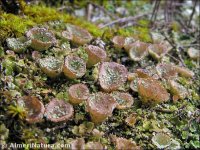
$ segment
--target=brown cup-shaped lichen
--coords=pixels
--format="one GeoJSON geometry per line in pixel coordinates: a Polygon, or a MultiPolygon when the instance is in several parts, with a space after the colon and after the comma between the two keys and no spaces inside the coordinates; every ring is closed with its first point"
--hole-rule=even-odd
{"type": "Polygon", "coordinates": [[[193,48],[189,48],[187,52],[187,53],[191,59],[196,60],[200,59],[200,51],[197,49],[193,48]]]}
{"type": "Polygon", "coordinates": [[[32,96],[25,96],[17,100],[17,102],[20,106],[24,107],[27,112],[26,119],[27,122],[30,123],[34,123],[41,122],[43,121],[43,117],[45,110],[43,103],[36,97],[32,96]]]}
{"type": "Polygon", "coordinates": [[[42,71],[48,76],[52,78],[54,78],[58,76],[62,73],[63,63],[64,62],[54,57],[50,56],[51,57],[47,57],[45,58],[39,59],[39,65],[42,71]]]}
{"type": "Polygon", "coordinates": [[[129,51],[137,40],[135,38],[131,37],[126,37],[124,41],[124,48],[126,52],[130,52],[129,51]]]}
{"type": "Polygon", "coordinates": [[[173,80],[169,80],[168,82],[170,89],[170,91],[173,95],[173,100],[175,101],[179,99],[183,99],[187,97],[188,96],[188,92],[186,88],[177,82],[173,80]]]}
{"type": "Polygon", "coordinates": [[[132,96],[128,93],[116,91],[115,90],[112,94],[113,98],[116,100],[117,104],[116,108],[119,109],[126,109],[131,107],[134,101],[132,96]]]}
{"type": "Polygon", "coordinates": [[[190,70],[184,67],[177,66],[169,63],[161,63],[157,65],[156,68],[156,69],[158,73],[161,78],[169,79],[173,79],[177,77],[179,75],[185,77],[192,78],[194,76],[194,72],[193,72],[190,70]]]}
{"type": "Polygon", "coordinates": [[[14,52],[21,53],[25,51],[27,47],[31,44],[31,41],[29,41],[25,38],[27,37],[20,37],[18,38],[10,38],[6,39],[7,44],[8,48],[14,51],[14,52]]]}
{"type": "Polygon", "coordinates": [[[159,79],[159,75],[157,73],[156,69],[151,68],[149,69],[136,69],[135,73],[137,74],[138,78],[150,78],[159,79]]]}
{"type": "Polygon", "coordinates": [[[31,47],[34,49],[39,51],[46,50],[50,47],[56,43],[56,39],[53,33],[49,31],[45,28],[42,28],[37,27],[30,29],[26,34],[27,38],[31,40],[31,47]]]}
{"type": "Polygon", "coordinates": [[[160,60],[168,51],[166,46],[162,44],[152,44],[148,47],[148,51],[151,56],[156,60],[160,60]]]}
{"type": "Polygon", "coordinates": [[[93,122],[97,124],[103,122],[107,117],[111,116],[113,111],[117,104],[117,103],[114,98],[110,95],[105,93],[99,92],[98,93],[92,94],[91,94],[87,100],[87,110],[89,113],[91,117],[92,121],[93,122]]]}
{"type": "Polygon", "coordinates": [[[141,101],[145,104],[156,104],[164,102],[169,100],[170,96],[166,89],[163,87],[159,81],[152,78],[141,78],[139,79],[138,80],[138,85],[137,83],[138,88],[138,92],[141,97],[141,101]]]}
{"type": "Polygon", "coordinates": [[[176,70],[172,64],[166,63],[161,63],[157,65],[156,68],[157,72],[160,77],[161,78],[168,79],[172,79],[176,78],[178,74],[176,70]]]}
{"type": "Polygon", "coordinates": [[[134,141],[126,139],[121,137],[117,137],[113,135],[112,137],[111,137],[116,149],[117,150],[140,150],[140,146],[137,146],[137,145],[134,141]]]}
{"type": "Polygon", "coordinates": [[[129,53],[129,57],[134,61],[140,61],[145,58],[148,54],[148,50],[147,47],[148,49],[148,44],[143,42],[138,41],[136,42],[133,44],[132,44],[130,49],[128,53],[129,53]]]}
{"type": "Polygon", "coordinates": [[[114,36],[112,40],[113,43],[115,48],[116,48],[120,49],[124,47],[125,41],[125,37],[123,36],[114,36]]]}
{"type": "Polygon", "coordinates": [[[87,45],[89,46],[86,46],[85,50],[88,55],[87,67],[90,67],[100,62],[105,61],[105,60],[107,56],[106,51],[101,48],[97,46],[91,45],[87,45]]]}
{"type": "Polygon", "coordinates": [[[74,43],[81,45],[83,45],[90,42],[92,39],[92,37],[90,33],[86,30],[77,26],[69,24],[67,24],[67,26],[65,27],[67,27],[66,31],[63,31],[62,34],[63,38],[71,41],[74,43]]]}
{"type": "Polygon", "coordinates": [[[82,138],[78,138],[73,140],[70,142],[70,150],[84,150],[85,148],[84,149],[85,145],[85,140],[82,138]]]}
{"type": "Polygon", "coordinates": [[[85,146],[85,149],[88,150],[104,150],[104,146],[99,142],[95,142],[91,141],[92,142],[88,142],[85,146]]]}
{"type": "Polygon", "coordinates": [[[65,76],[71,79],[80,78],[86,73],[86,62],[82,59],[79,57],[75,55],[67,55],[69,56],[65,57],[64,63],[63,70],[65,76]]]}
{"type": "Polygon", "coordinates": [[[52,99],[46,106],[45,113],[46,118],[51,121],[56,123],[59,122],[65,122],[72,118],[74,113],[74,110],[72,105],[67,102],[66,102],[63,100],[52,99]]]}
{"type": "Polygon", "coordinates": [[[125,66],[114,62],[104,62],[100,65],[99,70],[99,79],[100,85],[103,90],[107,92],[110,92],[116,90],[120,87],[123,86],[127,79],[128,73],[128,72],[125,66]]]}
{"type": "Polygon", "coordinates": [[[84,84],[75,84],[71,86],[70,86],[68,90],[69,95],[69,99],[70,103],[74,104],[78,104],[84,101],[86,101],[89,95],[89,91],[88,87],[84,84]]]}
{"type": "Polygon", "coordinates": [[[194,76],[194,72],[190,70],[187,68],[178,66],[174,66],[174,67],[176,71],[180,76],[188,78],[192,78],[194,76]]]}

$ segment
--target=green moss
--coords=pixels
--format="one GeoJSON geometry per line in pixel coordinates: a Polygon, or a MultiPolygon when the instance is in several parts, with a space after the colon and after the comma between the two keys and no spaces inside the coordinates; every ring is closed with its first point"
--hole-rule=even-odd
{"type": "Polygon", "coordinates": [[[26,17],[21,17],[11,14],[3,13],[2,15],[1,13],[0,22],[0,41],[4,41],[6,38],[15,36],[18,37],[23,35],[28,28],[36,24],[33,21],[26,17]]]}

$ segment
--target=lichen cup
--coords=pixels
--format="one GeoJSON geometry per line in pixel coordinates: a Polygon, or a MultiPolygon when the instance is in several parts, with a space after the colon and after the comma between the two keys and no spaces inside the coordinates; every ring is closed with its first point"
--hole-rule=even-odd
{"type": "Polygon", "coordinates": [[[131,107],[132,106],[134,101],[132,96],[127,92],[123,92],[116,91],[112,92],[112,94],[111,94],[115,100],[116,100],[117,104],[116,108],[119,109],[126,109],[131,107]]]}
{"type": "Polygon", "coordinates": [[[120,49],[122,49],[124,47],[125,41],[125,37],[123,36],[114,36],[112,40],[113,43],[115,48],[120,49]]]}
{"type": "Polygon", "coordinates": [[[26,49],[29,45],[30,47],[31,41],[28,41],[26,37],[22,36],[24,37],[16,38],[10,38],[6,39],[7,44],[8,48],[12,50],[17,53],[23,53],[26,49]]]}
{"type": "Polygon", "coordinates": [[[122,86],[124,85],[124,84],[127,80],[128,72],[125,66],[114,62],[103,62],[99,67],[99,82],[101,87],[104,91],[109,92],[116,90],[122,86]]]}
{"type": "Polygon", "coordinates": [[[86,62],[81,58],[75,55],[69,55],[67,56],[66,56],[64,60],[63,71],[65,76],[71,79],[81,78],[86,72],[86,62]]]}
{"type": "Polygon", "coordinates": [[[158,61],[159,60],[164,56],[167,54],[168,50],[166,46],[167,45],[159,44],[152,44],[148,46],[148,51],[151,56],[156,60],[158,61]]]}
{"type": "Polygon", "coordinates": [[[138,92],[141,98],[141,102],[142,100],[143,104],[146,104],[153,105],[168,101],[170,97],[169,93],[167,91],[161,84],[159,81],[152,78],[140,78],[139,77],[137,86],[138,88],[138,92]]]}
{"type": "Polygon", "coordinates": [[[141,149],[139,145],[138,147],[136,143],[134,143],[136,142],[125,138],[119,137],[114,136],[116,135],[111,135],[111,139],[115,146],[115,149],[118,150],[139,150],[141,149]]]}
{"type": "Polygon", "coordinates": [[[87,143],[86,142],[85,149],[88,150],[104,150],[104,146],[99,142],[95,142],[91,141],[87,143]]]}
{"type": "Polygon", "coordinates": [[[50,57],[43,58],[38,60],[39,65],[42,71],[48,76],[52,78],[54,78],[58,76],[62,73],[63,65],[63,61],[52,56],[48,56],[50,57]]]}
{"type": "Polygon", "coordinates": [[[106,50],[104,50],[101,48],[97,46],[91,45],[89,45],[85,47],[85,50],[88,55],[87,67],[90,67],[98,63],[106,60],[107,55],[105,51],[106,50]]]}
{"type": "Polygon", "coordinates": [[[140,61],[144,59],[148,54],[148,50],[147,47],[148,49],[148,44],[143,42],[137,41],[135,43],[131,45],[131,47],[128,52],[129,53],[129,57],[134,61],[140,61]]]}
{"type": "Polygon", "coordinates": [[[83,45],[89,43],[93,38],[91,34],[86,30],[80,27],[74,25],[68,24],[66,26],[66,30],[62,32],[62,35],[63,39],[69,40],[76,44],[81,45],[83,45]]]}
{"type": "Polygon", "coordinates": [[[73,105],[79,104],[85,101],[86,101],[89,96],[89,91],[88,87],[84,84],[78,83],[80,84],[75,84],[69,87],[68,91],[69,95],[69,99],[70,103],[75,104],[73,105]]]}
{"type": "Polygon", "coordinates": [[[26,121],[29,123],[36,123],[41,122],[43,121],[43,117],[45,110],[43,103],[36,97],[32,96],[23,96],[23,97],[18,99],[17,102],[20,106],[24,107],[27,112],[26,121]]]}
{"type": "Polygon", "coordinates": [[[74,110],[72,105],[67,102],[66,102],[63,100],[53,99],[46,105],[45,110],[45,115],[47,119],[51,121],[56,123],[59,122],[65,122],[72,118],[74,113],[74,110]]]}
{"type": "Polygon", "coordinates": [[[41,51],[46,50],[50,47],[54,45],[56,43],[56,39],[53,33],[49,31],[47,30],[49,29],[43,28],[35,27],[31,29],[26,33],[26,35],[29,40],[31,40],[31,47],[36,50],[41,51]]]}
{"type": "Polygon", "coordinates": [[[114,98],[110,95],[105,93],[99,92],[97,93],[91,94],[87,100],[86,104],[87,108],[87,110],[89,113],[91,117],[93,123],[94,122],[96,124],[100,123],[104,121],[110,116],[111,116],[113,111],[117,104],[117,103],[114,98]]]}

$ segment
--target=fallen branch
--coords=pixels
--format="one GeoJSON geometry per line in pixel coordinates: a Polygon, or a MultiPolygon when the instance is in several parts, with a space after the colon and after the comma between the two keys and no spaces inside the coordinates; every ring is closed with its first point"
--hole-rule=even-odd
{"type": "Polygon", "coordinates": [[[119,23],[123,23],[136,20],[141,18],[142,17],[149,15],[151,13],[146,13],[136,16],[132,16],[121,18],[118,19],[113,21],[106,24],[99,28],[101,29],[105,27],[113,25],[119,23]]]}

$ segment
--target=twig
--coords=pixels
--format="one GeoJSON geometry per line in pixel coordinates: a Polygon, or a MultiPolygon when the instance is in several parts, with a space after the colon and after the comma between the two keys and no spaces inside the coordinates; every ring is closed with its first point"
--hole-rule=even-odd
{"type": "Polygon", "coordinates": [[[155,3],[155,4],[151,18],[151,22],[155,21],[156,20],[158,9],[159,11],[160,0],[156,0],[155,3]]]}
{"type": "Polygon", "coordinates": [[[110,16],[110,17],[115,19],[119,18],[115,15],[106,10],[105,8],[96,4],[92,2],[89,3],[91,4],[95,7],[99,8],[101,10],[106,14],[110,16]]]}
{"type": "Polygon", "coordinates": [[[136,20],[140,18],[148,15],[150,13],[146,13],[136,16],[132,16],[121,18],[118,19],[103,25],[102,27],[99,28],[103,28],[109,26],[110,26],[117,23],[123,23],[136,20]]]}
{"type": "Polygon", "coordinates": [[[188,26],[190,26],[193,16],[195,12],[195,10],[198,0],[195,0],[195,1],[192,12],[190,16],[190,19],[188,23],[188,26]]]}

